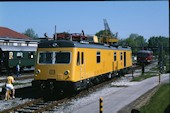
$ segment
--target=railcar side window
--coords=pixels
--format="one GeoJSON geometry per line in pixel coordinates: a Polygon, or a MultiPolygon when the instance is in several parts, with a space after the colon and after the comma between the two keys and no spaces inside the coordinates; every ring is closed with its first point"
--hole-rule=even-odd
{"type": "Polygon", "coordinates": [[[48,52],[44,53],[40,53],[39,56],[39,63],[44,63],[51,64],[52,62],[52,52],[48,52]]]}
{"type": "Polygon", "coordinates": [[[55,63],[70,63],[70,53],[68,52],[56,52],[55,55],[56,58],[55,63]]]}
{"type": "Polygon", "coordinates": [[[33,59],[34,57],[34,53],[33,52],[29,52],[28,54],[28,58],[33,59]]]}
{"type": "Polygon", "coordinates": [[[13,52],[9,52],[9,59],[13,59],[13,52]]]}
{"type": "Polygon", "coordinates": [[[123,59],[123,55],[121,51],[120,57],[122,57],[120,59],[122,60],[123,59]]]}
{"type": "Polygon", "coordinates": [[[100,63],[100,52],[97,52],[97,63],[100,63]]]}
{"type": "Polygon", "coordinates": [[[84,53],[82,51],[81,56],[81,64],[84,64],[84,53]]]}
{"type": "Polygon", "coordinates": [[[143,53],[138,53],[137,56],[140,57],[147,57],[147,54],[143,53]]]}
{"type": "Polygon", "coordinates": [[[77,55],[77,65],[80,65],[80,52],[78,52],[77,55]]]}
{"type": "Polygon", "coordinates": [[[23,57],[23,53],[21,52],[17,52],[17,58],[22,58],[23,57]]]}
{"type": "Polygon", "coordinates": [[[114,61],[116,61],[116,52],[114,52],[114,61]]]}

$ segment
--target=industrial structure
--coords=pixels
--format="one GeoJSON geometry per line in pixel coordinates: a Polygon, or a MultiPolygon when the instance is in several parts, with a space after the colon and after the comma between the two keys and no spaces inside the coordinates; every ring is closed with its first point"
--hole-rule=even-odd
{"type": "Polygon", "coordinates": [[[117,35],[118,37],[118,32],[115,34],[112,33],[109,27],[108,23],[106,19],[104,19],[104,25],[105,29],[102,35],[100,36],[99,37],[99,41],[100,43],[113,44],[118,42],[117,35]]]}

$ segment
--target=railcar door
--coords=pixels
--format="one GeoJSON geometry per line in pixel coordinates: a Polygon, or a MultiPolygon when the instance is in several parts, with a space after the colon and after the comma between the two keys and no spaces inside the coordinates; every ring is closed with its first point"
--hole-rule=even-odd
{"type": "Polygon", "coordinates": [[[81,58],[80,69],[80,75],[83,80],[85,77],[85,64],[84,59],[85,61],[84,56],[84,52],[81,52],[81,56],[80,54],[81,58]]]}
{"type": "Polygon", "coordinates": [[[78,73],[79,71],[79,77],[80,79],[84,79],[85,77],[85,70],[86,72],[85,67],[85,63],[84,52],[78,52],[77,55],[77,66],[79,67],[77,71],[78,73]]]}
{"type": "Polygon", "coordinates": [[[118,66],[117,68],[118,64],[117,57],[117,52],[115,50],[114,55],[113,62],[112,71],[113,71],[117,70],[118,66]]]}

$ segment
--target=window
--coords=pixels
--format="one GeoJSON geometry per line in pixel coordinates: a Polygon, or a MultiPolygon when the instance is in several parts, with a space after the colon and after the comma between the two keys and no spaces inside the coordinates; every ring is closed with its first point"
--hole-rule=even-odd
{"type": "Polygon", "coordinates": [[[52,52],[46,52],[42,53],[39,53],[39,63],[41,63],[52,64],[52,52]]]}
{"type": "Polygon", "coordinates": [[[23,57],[23,53],[21,52],[17,52],[17,58],[22,58],[23,57]]]}
{"type": "Polygon", "coordinates": [[[10,41],[9,46],[13,46],[13,43],[11,42],[10,41]]]}
{"type": "Polygon", "coordinates": [[[97,52],[97,63],[100,63],[100,52],[97,52]]]}
{"type": "Polygon", "coordinates": [[[63,52],[59,51],[61,52],[40,52],[38,58],[39,56],[39,63],[50,64],[65,64],[66,62],[66,64],[69,63],[70,63],[70,52],[63,52]]]}
{"type": "Polygon", "coordinates": [[[77,56],[77,65],[80,65],[80,53],[78,51],[77,56]]]}
{"type": "Polygon", "coordinates": [[[34,52],[29,52],[28,54],[28,58],[31,59],[35,58],[34,57],[34,52]]]}
{"type": "Polygon", "coordinates": [[[13,59],[13,52],[9,52],[9,59],[13,59]]]}
{"type": "Polygon", "coordinates": [[[81,64],[84,64],[84,53],[82,51],[81,56],[81,64]]]}
{"type": "Polygon", "coordinates": [[[116,61],[116,52],[114,52],[114,61],[116,61]]]}
{"type": "Polygon", "coordinates": [[[17,43],[17,46],[21,46],[21,43],[17,43]]]}
{"type": "Polygon", "coordinates": [[[120,58],[121,61],[123,59],[123,55],[121,51],[120,58]]]}
{"type": "Polygon", "coordinates": [[[61,63],[70,63],[70,53],[68,52],[56,52],[55,55],[55,63],[58,63],[56,64],[61,63]]]}

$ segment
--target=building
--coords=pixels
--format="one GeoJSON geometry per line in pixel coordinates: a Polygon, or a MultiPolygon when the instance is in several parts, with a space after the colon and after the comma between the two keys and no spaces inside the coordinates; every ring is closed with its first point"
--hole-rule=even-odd
{"type": "Polygon", "coordinates": [[[27,36],[17,32],[8,28],[4,27],[1,27],[0,25],[0,45],[9,46],[7,45],[12,46],[37,46],[38,41],[36,40],[34,40],[27,36]]]}

